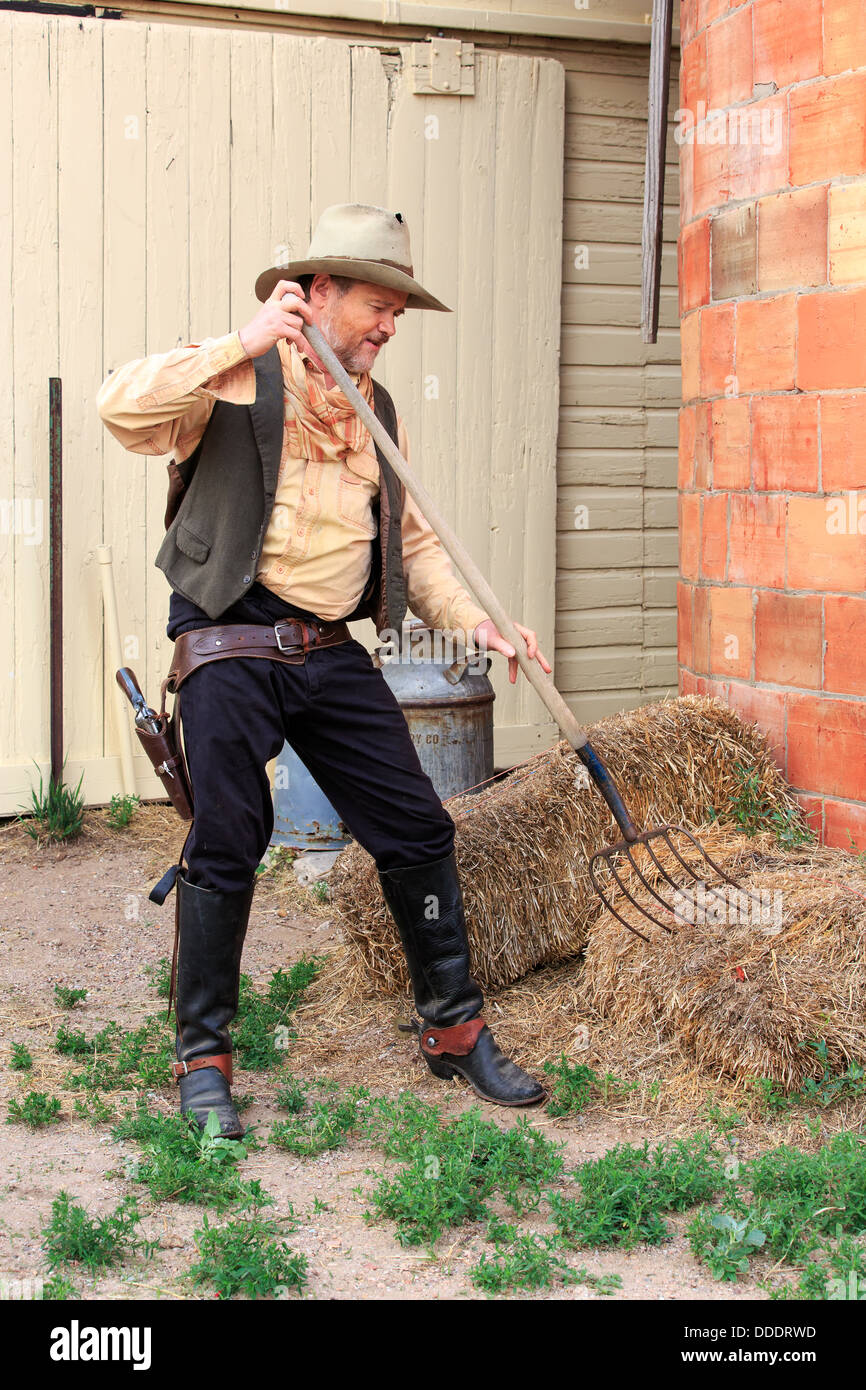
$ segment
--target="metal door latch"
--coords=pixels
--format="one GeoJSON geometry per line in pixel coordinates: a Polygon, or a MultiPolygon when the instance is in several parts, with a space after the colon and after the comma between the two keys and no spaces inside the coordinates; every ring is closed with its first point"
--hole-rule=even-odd
{"type": "Polygon", "coordinates": [[[411,89],[414,94],[427,94],[472,96],[475,92],[474,43],[436,37],[423,43],[412,43],[411,89]]]}

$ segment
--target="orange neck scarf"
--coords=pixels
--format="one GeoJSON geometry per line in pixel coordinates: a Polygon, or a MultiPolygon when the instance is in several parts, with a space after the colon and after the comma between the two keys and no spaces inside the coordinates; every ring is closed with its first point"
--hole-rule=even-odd
{"type": "MultiPolygon", "coordinates": [[[[324,385],[324,372],[291,342],[288,354],[282,353],[284,390],[286,443],[290,457],[303,458],[314,461],[341,460],[348,454],[372,452],[370,435],[337,383],[327,391],[324,385]]],[[[373,403],[372,381],[368,371],[354,377],[358,389],[372,409],[373,403]]]]}

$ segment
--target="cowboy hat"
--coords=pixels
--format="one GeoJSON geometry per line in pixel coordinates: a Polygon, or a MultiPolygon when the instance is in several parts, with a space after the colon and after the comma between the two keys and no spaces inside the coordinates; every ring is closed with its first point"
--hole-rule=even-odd
{"type": "Polygon", "coordinates": [[[379,284],[408,294],[406,308],[420,308],[451,312],[449,308],[429,293],[415,280],[411,257],[408,225],[401,213],[363,204],[341,204],[327,207],[321,215],[312,237],[306,258],[264,271],[256,279],[255,292],[260,302],[265,302],[281,279],[297,279],[302,275],[321,272],[379,284]]]}

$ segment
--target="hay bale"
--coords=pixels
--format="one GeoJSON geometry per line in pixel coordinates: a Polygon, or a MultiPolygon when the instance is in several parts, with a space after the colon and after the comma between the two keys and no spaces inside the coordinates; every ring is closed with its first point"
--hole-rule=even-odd
{"type": "Polygon", "coordinates": [[[822,1065],[808,1044],[824,1039],[831,1071],[843,1070],[851,1060],[866,1065],[866,869],[845,851],[815,846],[784,852],[768,834],[751,839],[717,830],[701,833],[702,844],[746,889],[767,893],[766,902],[744,910],[745,921],[713,920],[712,913],[676,925],[670,934],[650,928],[645,942],[604,911],[592,929],[577,990],[577,1005],[614,1024],[621,1040],[652,1025],[687,1049],[703,1070],[739,1080],[768,1076],[788,1088],[798,1088],[808,1076],[821,1077],[822,1065]]]}
{"type": "MultiPolygon", "coordinates": [[[[584,785],[583,766],[565,740],[478,794],[452,798],[445,804],[456,823],[456,852],[463,886],[474,972],[484,990],[503,988],[541,966],[573,958],[580,953],[603,909],[591,886],[588,865],[592,853],[621,836],[600,795],[584,785]]],[[[715,698],[688,696],[613,715],[590,727],[590,741],[604,759],[640,828],[671,821],[696,827],[707,820],[710,808],[722,809],[739,789],[736,763],[757,774],[757,787],[767,804],[785,813],[798,807],[775,764],[763,733],[715,698]]],[[[332,901],[351,948],[345,967],[358,992],[403,993],[409,981],[396,929],[382,899],[374,862],[357,844],[342,854],[331,877],[332,901]]]]}

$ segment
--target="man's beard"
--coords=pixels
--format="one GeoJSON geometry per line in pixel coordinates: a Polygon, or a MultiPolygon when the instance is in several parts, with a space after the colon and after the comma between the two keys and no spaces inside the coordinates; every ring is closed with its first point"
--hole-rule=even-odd
{"type": "Polygon", "coordinates": [[[333,314],[325,309],[320,322],[320,328],[341,363],[347,371],[357,373],[368,371],[378,355],[371,352],[371,346],[366,336],[359,341],[344,334],[335,326],[333,314]]]}

